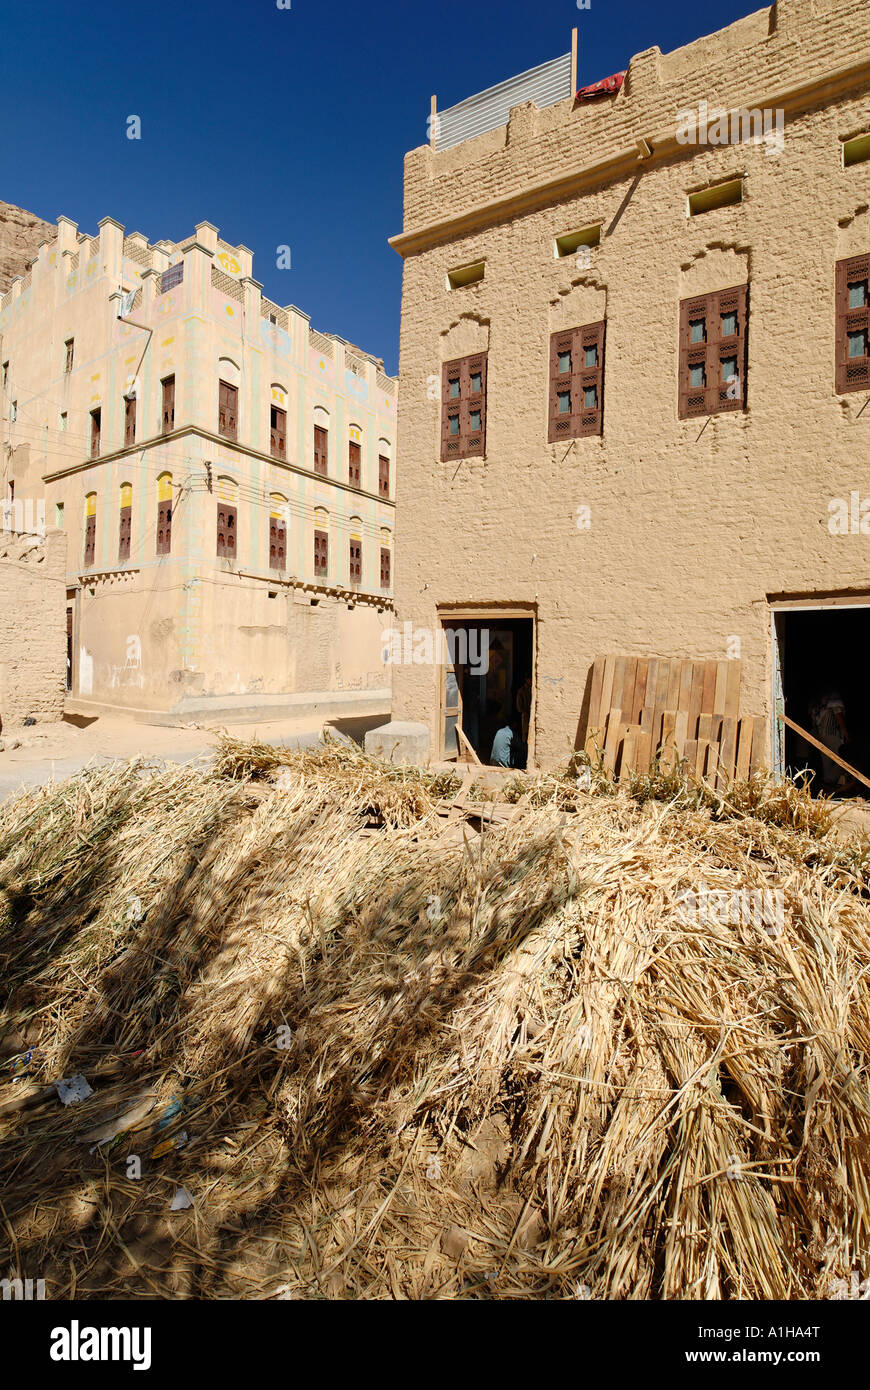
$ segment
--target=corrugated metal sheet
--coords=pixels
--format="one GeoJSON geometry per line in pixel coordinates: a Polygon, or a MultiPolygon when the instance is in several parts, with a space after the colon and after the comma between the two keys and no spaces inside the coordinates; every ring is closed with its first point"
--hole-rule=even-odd
{"type": "Polygon", "coordinates": [[[548,106],[571,95],[571,57],[568,53],[498,84],[437,114],[436,148],[442,151],[477,135],[506,125],[511,108],[527,101],[534,101],[539,108],[548,106]]]}

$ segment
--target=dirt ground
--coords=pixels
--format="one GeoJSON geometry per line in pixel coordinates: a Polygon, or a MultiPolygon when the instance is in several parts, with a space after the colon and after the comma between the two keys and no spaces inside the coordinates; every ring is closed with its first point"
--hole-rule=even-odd
{"type": "MultiPolygon", "coordinates": [[[[31,726],[5,726],[0,737],[0,802],[21,787],[62,780],[90,764],[101,765],[142,755],[166,763],[198,763],[207,766],[212,756],[216,733],[223,725],[188,724],[172,727],[154,726],[117,716],[86,717],[68,714],[62,721],[31,726]]],[[[232,725],[233,735],[244,739],[256,737],[277,746],[306,747],[321,741],[323,718],[294,719],[232,725]]],[[[381,719],[346,719],[329,725],[361,743],[366,729],[385,721],[381,719]]]]}

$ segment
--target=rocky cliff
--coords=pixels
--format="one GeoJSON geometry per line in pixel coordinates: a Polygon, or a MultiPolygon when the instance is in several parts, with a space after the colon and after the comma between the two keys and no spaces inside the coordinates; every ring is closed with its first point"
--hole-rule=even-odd
{"type": "Polygon", "coordinates": [[[56,235],[57,228],[31,213],[0,200],[0,293],[5,293],[15,276],[24,274],[30,261],[34,258],[40,243],[56,235]]]}

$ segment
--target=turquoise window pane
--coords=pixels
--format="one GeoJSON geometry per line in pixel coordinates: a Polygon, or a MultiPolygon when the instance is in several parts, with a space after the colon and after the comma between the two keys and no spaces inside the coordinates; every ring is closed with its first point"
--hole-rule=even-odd
{"type": "Polygon", "coordinates": [[[867,281],[850,283],[848,287],[849,293],[849,308],[853,309],[865,307],[867,303],[867,281]]]}
{"type": "Polygon", "coordinates": [[[705,341],[705,319],[695,320],[690,322],[690,342],[696,343],[705,341]]]}
{"type": "Polygon", "coordinates": [[[735,311],[721,315],[721,332],[722,336],[732,336],[736,334],[737,330],[737,316],[735,311]]]}
{"type": "Polygon", "coordinates": [[[594,409],[597,405],[597,388],[594,386],[584,388],[584,407],[587,409],[594,409]]]}
{"type": "Polygon", "coordinates": [[[866,355],[866,334],[863,330],[848,333],[848,354],[849,358],[861,357],[866,355]]]}
{"type": "Polygon", "coordinates": [[[689,366],[689,383],[691,387],[703,387],[705,383],[704,366],[703,364],[689,366]]]}
{"type": "Polygon", "coordinates": [[[597,365],[598,358],[597,351],[597,346],[594,345],[585,347],[585,367],[593,367],[597,365]]]}
{"type": "Polygon", "coordinates": [[[570,392],[559,392],[557,396],[559,414],[571,414],[571,399],[570,392]]]}
{"type": "Polygon", "coordinates": [[[724,383],[733,379],[737,374],[737,361],[736,357],[730,357],[721,360],[722,379],[724,383]]]}
{"type": "Polygon", "coordinates": [[[478,394],[481,390],[481,374],[476,373],[471,375],[471,394],[478,394]]]}
{"type": "Polygon", "coordinates": [[[451,379],[449,385],[449,395],[452,400],[460,396],[460,381],[457,379],[451,379]]]}
{"type": "Polygon", "coordinates": [[[472,432],[479,432],[481,427],[481,412],[478,410],[474,410],[470,412],[470,427],[472,432]]]}
{"type": "Polygon", "coordinates": [[[458,435],[459,431],[459,416],[451,416],[449,419],[449,434],[454,435],[458,435]]]}
{"type": "Polygon", "coordinates": [[[572,360],[570,351],[559,354],[559,374],[565,374],[570,373],[572,369],[571,362],[572,360]]]}

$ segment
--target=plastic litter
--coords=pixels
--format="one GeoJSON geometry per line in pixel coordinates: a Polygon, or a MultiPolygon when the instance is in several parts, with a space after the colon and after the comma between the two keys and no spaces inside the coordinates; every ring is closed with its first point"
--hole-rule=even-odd
{"type": "Polygon", "coordinates": [[[157,1125],[158,1129],[166,1128],[169,1124],[181,1111],[183,1107],[183,1100],[174,1096],[168,1106],[159,1119],[157,1125]]]}
{"type": "Polygon", "coordinates": [[[176,1192],[172,1200],[170,1210],[175,1211],[184,1210],[190,1208],[193,1204],[193,1200],[185,1187],[180,1187],[176,1192]]]}
{"type": "Polygon", "coordinates": [[[54,1082],[58,1097],[65,1106],[85,1100],[93,1093],[93,1089],[82,1074],[76,1074],[71,1077],[54,1082]]]}
{"type": "Polygon", "coordinates": [[[163,1141],[154,1148],[151,1155],[152,1159],[157,1159],[164,1156],[171,1151],[180,1149],[184,1147],[189,1139],[186,1130],[163,1141]]]}

